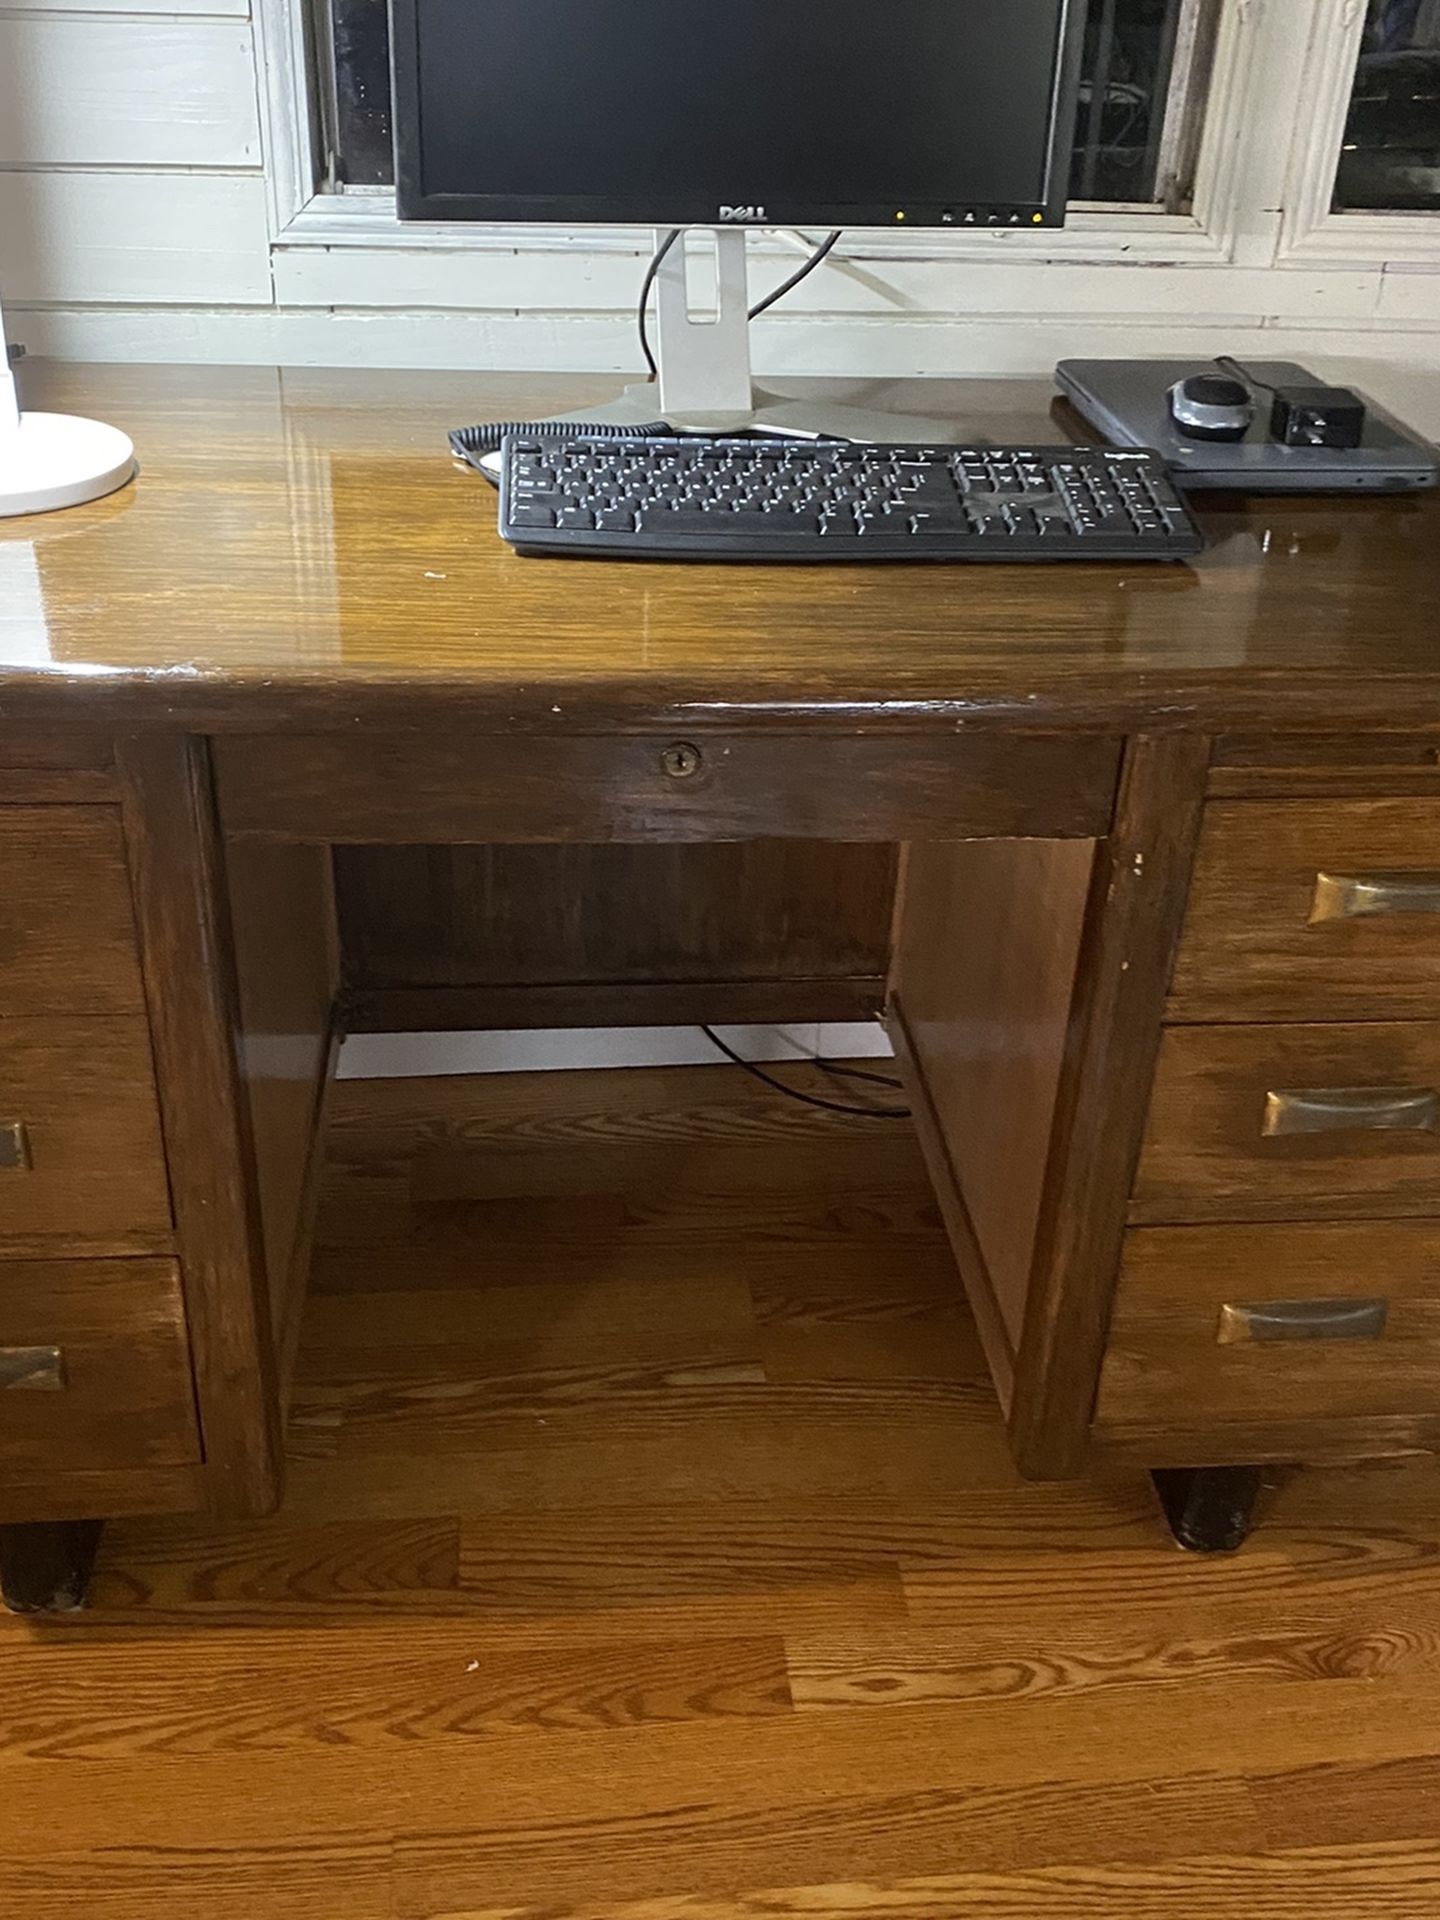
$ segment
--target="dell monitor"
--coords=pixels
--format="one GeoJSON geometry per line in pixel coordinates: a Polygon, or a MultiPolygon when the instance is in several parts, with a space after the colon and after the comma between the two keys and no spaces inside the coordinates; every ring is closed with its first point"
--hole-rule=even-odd
{"type": "MultiPolygon", "coordinates": [[[[402,220],[640,225],[716,231],[718,315],[698,324],[691,306],[685,246],[672,247],[658,276],[662,391],[665,418],[687,410],[678,389],[688,388],[697,425],[736,424],[750,409],[742,234],[748,227],[1027,229],[1063,223],[1084,30],[1085,0],[391,0],[397,199],[402,220]]],[[[643,417],[657,417],[655,388],[638,390],[643,417]]]]}

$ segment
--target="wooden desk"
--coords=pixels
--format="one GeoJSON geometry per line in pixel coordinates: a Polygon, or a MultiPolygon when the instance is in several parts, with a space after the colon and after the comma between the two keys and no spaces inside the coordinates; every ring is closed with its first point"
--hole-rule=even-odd
{"type": "MultiPolygon", "coordinates": [[[[1440,916],[1440,499],[1215,501],[1204,514],[1213,547],[1193,568],[736,568],[523,562],[497,542],[491,495],[444,456],[447,425],[582,403],[601,383],[260,370],[28,369],[29,403],[95,410],[133,431],[144,465],[138,485],[86,509],[0,528],[0,1520],[11,1595],[43,1604],[79,1589],[96,1519],[123,1511],[265,1512],[281,1497],[281,1411],[336,1032],[346,1020],[517,1019],[817,1015],[885,999],[944,1214],[1025,1471],[1073,1476],[1098,1449],[1180,1471],[1164,1483],[1180,1530],[1208,1543],[1242,1532],[1256,1463],[1432,1450],[1440,1441],[1440,916]],[[423,861],[449,905],[411,929],[409,957],[505,926],[511,974],[456,984],[378,963],[396,868],[423,861]],[[524,902],[542,906],[552,861],[551,900],[625,895],[585,966],[529,981],[524,902]],[[788,972],[781,933],[814,909],[788,972]]],[[[940,392],[966,429],[1015,440],[1063,433],[1042,388],[983,382],[940,392]]]]}

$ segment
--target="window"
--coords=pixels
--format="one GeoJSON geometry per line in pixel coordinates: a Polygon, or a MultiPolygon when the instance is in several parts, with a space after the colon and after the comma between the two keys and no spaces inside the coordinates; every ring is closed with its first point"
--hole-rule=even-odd
{"type": "Polygon", "coordinates": [[[1218,9],[1204,0],[1091,0],[1071,191],[1073,200],[1088,203],[1179,206],[1187,197],[1200,127],[1200,106],[1208,73],[1218,9]]]}
{"type": "Polygon", "coordinates": [[[1360,57],[1346,125],[1334,199],[1334,211],[1440,211],[1440,0],[1370,0],[1360,57]]]}
{"type": "MultiPolygon", "coordinates": [[[[1218,0],[1091,0],[1071,197],[1081,202],[1145,207],[1163,204],[1175,211],[1184,203],[1193,166],[1218,0]]],[[[329,186],[333,189],[384,187],[392,183],[387,0],[317,0],[324,138],[329,186]]]]}
{"type": "Polygon", "coordinates": [[[329,84],[322,89],[329,109],[325,131],[332,187],[392,185],[393,168],[387,0],[328,0],[321,36],[322,48],[329,53],[329,84]]]}

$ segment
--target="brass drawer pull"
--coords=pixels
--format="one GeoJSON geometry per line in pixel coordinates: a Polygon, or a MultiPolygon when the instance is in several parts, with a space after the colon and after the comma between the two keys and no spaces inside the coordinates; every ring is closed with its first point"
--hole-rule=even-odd
{"type": "Polygon", "coordinates": [[[0,1121],[0,1171],[21,1171],[29,1169],[31,1161],[27,1129],[22,1121],[0,1121]]]}
{"type": "Polygon", "coordinates": [[[1418,870],[1346,875],[1318,874],[1309,922],[1313,925],[1342,919],[1410,914],[1440,914],[1440,873],[1418,870]]]}
{"type": "Polygon", "coordinates": [[[1217,1339],[1219,1344],[1305,1340],[1379,1340],[1384,1334],[1388,1316],[1388,1303],[1384,1298],[1360,1299],[1333,1298],[1255,1303],[1227,1304],[1221,1309],[1217,1339]]]}
{"type": "Polygon", "coordinates": [[[1266,1096],[1262,1135],[1267,1138],[1359,1130],[1374,1131],[1434,1131],[1440,1123],[1440,1090],[1424,1087],[1344,1087],[1270,1091],[1266,1096]]]}
{"type": "Polygon", "coordinates": [[[0,1347],[0,1390],[24,1390],[61,1391],[66,1387],[62,1350],[59,1346],[0,1347]]]}

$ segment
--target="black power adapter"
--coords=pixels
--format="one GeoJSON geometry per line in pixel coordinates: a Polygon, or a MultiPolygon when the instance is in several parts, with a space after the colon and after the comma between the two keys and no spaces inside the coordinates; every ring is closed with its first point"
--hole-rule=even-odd
{"type": "Polygon", "coordinates": [[[1367,415],[1365,402],[1350,389],[1322,386],[1291,386],[1274,389],[1271,419],[1271,438],[1280,445],[1301,449],[1354,449],[1362,446],[1367,415]]]}

